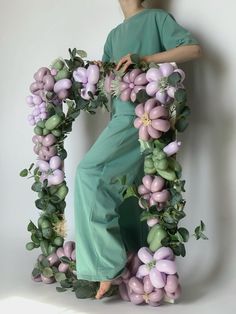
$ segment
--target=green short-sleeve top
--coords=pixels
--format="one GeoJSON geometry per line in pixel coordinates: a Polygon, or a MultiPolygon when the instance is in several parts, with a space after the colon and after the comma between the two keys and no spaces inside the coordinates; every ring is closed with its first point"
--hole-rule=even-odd
{"type": "Polygon", "coordinates": [[[199,44],[198,40],[194,38],[190,31],[189,31],[182,26],[178,24],[174,17],[169,13],[161,9],[143,9],[143,10],[128,18],[111,30],[108,35],[104,47],[102,61],[109,61],[117,63],[121,57],[129,53],[136,53],[141,56],[148,55],[164,51],[183,45],[199,44]]]}

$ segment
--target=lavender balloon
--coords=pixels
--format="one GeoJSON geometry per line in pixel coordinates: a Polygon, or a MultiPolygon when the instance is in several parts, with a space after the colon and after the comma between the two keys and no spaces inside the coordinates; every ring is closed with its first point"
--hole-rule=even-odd
{"type": "Polygon", "coordinates": [[[176,68],[176,64],[174,63],[163,63],[159,65],[159,68],[151,68],[147,71],[146,76],[147,79],[149,83],[146,86],[146,91],[149,96],[154,97],[162,104],[168,104],[173,97],[174,99],[174,95],[177,89],[183,86],[182,83],[185,77],[185,75],[183,71],[179,69],[176,68]],[[168,78],[171,74],[175,72],[179,74],[181,78],[180,81],[174,89],[170,86],[168,82],[168,78]]]}
{"type": "Polygon", "coordinates": [[[178,152],[179,148],[181,145],[181,141],[180,141],[174,140],[176,141],[171,142],[163,148],[163,151],[168,155],[166,156],[170,156],[178,152]]]}
{"type": "Polygon", "coordinates": [[[83,84],[83,88],[81,90],[81,97],[87,100],[91,99],[91,98],[88,93],[89,91],[93,94],[95,94],[96,90],[96,85],[98,82],[100,73],[99,68],[97,65],[94,65],[90,64],[87,69],[86,69],[82,67],[78,67],[73,73],[73,77],[75,81],[80,82],[83,84]]]}
{"type": "Polygon", "coordinates": [[[139,69],[133,69],[125,74],[122,79],[120,83],[120,98],[122,101],[126,101],[131,100],[133,103],[136,99],[136,95],[141,89],[145,89],[145,86],[148,82],[146,78],[146,74],[144,73],[139,69]]]}
{"type": "Polygon", "coordinates": [[[166,119],[169,117],[169,113],[165,107],[160,105],[155,99],[150,99],[143,103],[138,104],[135,108],[135,113],[137,117],[134,121],[134,127],[139,129],[139,138],[147,142],[151,137],[156,139],[161,136],[163,132],[167,132],[170,128],[170,122],[166,119]]]}
{"type": "MultiPolygon", "coordinates": [[[[170,194],[168,190],[164,188],[165,182],[165,181],[161,176],[157,176],[145,175],[142,180],[143,184],[139,185],[138,188],[138,192],[144,199],[148,201],[148,206],[156,205],[159,203],[165,203],[170,198],[170,194]]],[[[143,208],[145,207],[141,204],[139,205],[143,208]]]]}
{"type": "Polygon", "coordinates": [[[38,121],[46,119],[48,117],[48,113],[46,109],[46,104],[43,100],[39,95],[29,95],[28,97],[27,95],[26,101],[29,106],[32,107],[32,113],[28,115],[28,121],[30,125],[34,126],[38,121]]]}

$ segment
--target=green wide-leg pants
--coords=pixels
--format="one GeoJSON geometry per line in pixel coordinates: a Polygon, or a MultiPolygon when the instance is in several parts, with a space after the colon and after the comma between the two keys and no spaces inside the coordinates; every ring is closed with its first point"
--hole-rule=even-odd
{"type": "Polygon", "coordinates": [[[123,199],[122,193],[125,187],[118,181],[114,183],[114,179],[118,176],[127,175],[127,183],[140,185],[143,174],[143,167],[144,157],[140,151],[140,144],[138,140],[138,130],[132,125],[136,116],[133,111],[127,112],[128,111],[121,112],[113,110],[110,116],[110,120],[105,128],[77,166],[75,175],[74,190],[75,235],[76,249],[76,266],[77,278],[92,281],[110,280],[117,277],[123,272],[127,259],[127,251],[137,251],[141,247],[146,245],[148,229],[147,223],[140,221],[141,208],[138,204],[138,200],[135,196],[123,199]]]}

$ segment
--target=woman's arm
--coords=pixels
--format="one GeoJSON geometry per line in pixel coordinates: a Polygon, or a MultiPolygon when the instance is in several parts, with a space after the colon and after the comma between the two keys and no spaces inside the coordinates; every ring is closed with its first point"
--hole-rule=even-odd
{"type": "Polygon", "coordinates": [[[172,62],[181,63],[196,59],[202,56],[203,55],[201,46],[199,45],[193,44],[195,45],[185,45],[181,46],[162,52],[150,55],[140,57],[140,61],[143,61],[148,63],[152,62],[157,63],[172,62]]]}
{"type": "MultiPolygon", "coordinates": [[[[203,55],[201,46],[197,44],[193,44],[195,45],[183,45],[166,51],[157,53],[155,54],[144,56],[140,56],[140,61],[143,61],[147,63],[151,63],[152,62],[157,63],[172,62],[181,63],[196,59],[202,56],[203,55]]],[[[117,65],[115,69],[119,70],[122,65],[122,70],[125,72],[129,66],[133,63],[131,60],[131,53],[130,53],[125,56],[121,58],[117,65]]]]}

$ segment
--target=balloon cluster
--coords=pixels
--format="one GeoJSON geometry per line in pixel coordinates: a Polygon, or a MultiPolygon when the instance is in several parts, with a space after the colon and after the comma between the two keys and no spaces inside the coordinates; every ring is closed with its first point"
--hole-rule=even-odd
{"type": "Polygon", "coordinates": [[[34,125],[39,121],[47,118],[48,115],[46,111],[46,104],[40,96],[36,95],[29,95],[26,100],[29,106],[33,108],[32,113],[28,115],[28,121],[30,125],[34,125]]]}
{"type": "Polygon", "coordinates": [[[75,241],[66,241],[63,246],[58,248],[57,251],[52,253],[45,257],[45,255],[41,254],[38,256],[36,265],[34,266],[39,270],[38,273],[32,274],[31,275],[32,280],[37,282],[41,282],[48,284],[54,283],[58,276],[58,274],[70,272],[75,273],[75,271],[69,266],[76,261],[75,246],[75,241]],[[61,260],[66,257],[66,263],[61,260]]]}
{"type": "MultiPolygon", "coordinates": [[[[71,241],[64,243],[65,234],[64,229],[64,210],[66,206],[65,198],[68,192],[68,188],[65,181],[64,160],[67,155],[63,145],[67,134],[72,130],[72,123],[82,110],[93,113],[93,109],[103,105],[107,108],[108,99],[112,94],[124,101],[131,101],[136,105],[135,110],[136,117],[133,126],[138,129],[138,138],[141,152],[145,154],[144,163],[144,175],[141,183],[136,189],[129,189],[129,196],[133,195],[139,199],[138,204],[143,209],[142,220],[146,220],[150,228],[147,239],[147,246],[140,248],[137,254],[133,252],[129,254],[125,272],[111,283],[119,286],[119,291],[122,298],[135,304],[147,303],[153,306],[158,306],[164,301],[172,302],[180,296],[181,290],[175,262],[175,256],[186,254],[184,244],[188,239],[188,231],[184,228],[178,228],[178,223],[185,215],[183,211],[184,201],[180,196],[180,192],[184,191],[183,183],[180,179],[182,170],[174,155],[179,151],[181,143],[176,137],[177,131],[183,132],[187,125],[186,118],[190,112],[186,104],[185,91],[183,83],[186,74],[174,63],[152,64],[137,64],[130,70],[122,74],[114,70],[115,65],[110,63],[104,63],[101,69],[96,65],[90,62],[84,62],[85,51],[69,48],[70,60],[59,58],[53,61],[50,68],[42,67],[33,75],[34,81],[30,86],[31,95],[27,95],[26,102],[32,109],[32,113],[28,117],[29,124],[34,127],[34,134],[32,138],[34,145],[33,149],[37,157],[36,167],[32,176],[35,180],[32,190],[38,193],[38,198],[35,202],[36,207],[43,212],[38,227],[31,221],[28,226],[32,241],[25,244],[28,250],[40,247],[43,253],[38,257],[37,264],[32,273],[32,280],[48,283],[65,280],[65,276],[76,275],[74,267],[75,255],[75,243],[71,241]],[[63,109],[63,105],[68,105],[67,114],[63,109]]],[[[21,171],[20,176],[26,176],[30,173],[34,163],[28,168],[21,171]]]]}
{"type": "Polygon", "coordinates": [[[156,250],[154,254],[146,246],[139,249],[137,254],[133,252],[128,254],[128,259],[125,270],[121,276],[112,281],[112,285],[119,285],[119,293],[122,299],[126,301],[130,301],[135,304],[148,304],[152,306],[159,306],[163,301],[172,302],[180,297],[181,288],[178,275],[176,269],[175,256],[169,247],[162,247],[156,250]]]}
{"type": "Polygon", "coordinates": [[[100,72],[98,66],[96,65],[89,65],[87,69],[83,67],[79,67],[73,72],[73,76],[75,80],[76,81],[82,83],[83,86],[81,90],[81,97],[88,100],[92,98],[91,97],[89,94],[89,92],[93,94],[95,94],[96,90],[96,85],[98,82],[100,76],[100,72]]]}
{"type": "MultiPolygon", "coordinates": [[[[159,205],[162,206],[162,203],[164,203],[168,201],[170,197],[170,194],[168,190],[164,188],[165,182],[165,180],[160,176],[155,176],[151,177],[150,175],[145,175],[142,179],[143,184],[139,185],[138,190],[139,194],[145,199],[148,201],[148,205],[149,207],[155,204],[160,203],[159,205]]],[[[142,204],[140,200],[139,199],[139,203],[140,207],[145,208],[142,204]]]]}

